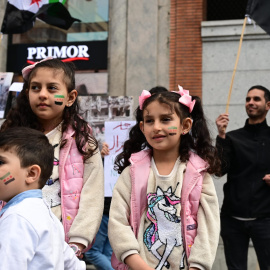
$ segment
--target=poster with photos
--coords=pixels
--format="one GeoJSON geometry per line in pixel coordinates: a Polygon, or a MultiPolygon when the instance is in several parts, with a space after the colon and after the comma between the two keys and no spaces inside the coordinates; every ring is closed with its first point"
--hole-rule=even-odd
{"type": "Polygon", "coordinates": [[[5,73],[1,72],[0,73],[0,118],[2,119],[4,116],[5,111],[8,97],[9,92],[9,88],[11,84],[13,77],[14,73],[10,72],[5,73]]]}
{"type": "Polygon", "coordinates": [[[81,110],[83,114],[83,118],[89,123],[93,130],[94,137],[98,140],[100,147],[105,140],[105,127],[104,125],[105,121],[124,121],[133,120],[133,111],[134,113],[133,104],[133,96],[119,96],[97,95],[92,95],[90,96],[79,96],[79,102],[81,110]]]}

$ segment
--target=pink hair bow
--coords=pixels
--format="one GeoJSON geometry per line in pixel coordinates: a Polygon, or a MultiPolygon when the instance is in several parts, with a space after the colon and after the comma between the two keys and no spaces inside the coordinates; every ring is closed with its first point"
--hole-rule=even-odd
{"type": "Polygon", "coordinates": [[[151,95],[151,93],[149,91],[145,90],[144,89],[139,97],[139,106],[141,111],[143,106],[143,105],[146,99],[150,97],[151,95]]]}
{"type": "Polygon", "coordinates": [[[45,61],[53,59],[53,57],[48,57],[40,61],[36,62],[33,64],[26,67],[22,69],[22,75],[25,80],[27,80],[30,73],[37,64],[42,62],[45,61]]]}
{"type": "Polygon", "coordinates": [[[182,96],[179,98],[179,102],[184,105],[188,107],[189,108],[189,112],[191,113],[193,109],[195,104],[195,100],[192,101],[192,97],[189,94],[189,90],[185,90],[184,88],[179,85],[178,84],[179,92],[175,92],[178,93],[182,96]]]}

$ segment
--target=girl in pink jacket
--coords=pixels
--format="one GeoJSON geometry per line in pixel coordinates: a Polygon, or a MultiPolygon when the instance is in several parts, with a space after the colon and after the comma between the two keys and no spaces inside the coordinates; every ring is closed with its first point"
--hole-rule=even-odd
{"type": "Polygon", "coordinates": [[[198,97],[191,97],[188,91],[179,86],[179,92],[165,92],[152,94],[144,89],[139,99],[139,109],[137,109],[137,125],[130,131],[129,140],[125,142],[123,151],[116,159],[116,167],[121,174],[114,188],[111,206],[109,224],[109,237],[115,256],[112,261],[114,269],[142,269],[146,270],[161,269],[211,269],[217,248],[219,236],[219,207],[214,185],[210,174],[218,172],[219,168],[219,161],[215,147],[212,146],[202,107],[198,97]],[[135,217],[139,213],[140,219],[135,217]]]}
{"type": "Polygon", "coordinates": [[[65,63],[58,59],[48,58],[23,68],[22,73],[24,80],[24,86],[22,91],[18,97],[16,106],[8,113],[7,118],[1,127],[1,131],[11,127],[22,126],[28,127],[39,130],[45,133],[51,143],[54,147],[54,165],[53,172],[42,191],[44,200],[49,204],[54,214],[62,221],[64,227],[66,240],[74,250],[77,256],[81,258],[81,253],[91,245],[98,230],[102,216],[103,210],[103,166],[96,139],[92,135],[91,129],[87,123],[79,114],[79,110],[77,98],[78,93],[75,88],[75,71],[71,63],[65,63]]]}

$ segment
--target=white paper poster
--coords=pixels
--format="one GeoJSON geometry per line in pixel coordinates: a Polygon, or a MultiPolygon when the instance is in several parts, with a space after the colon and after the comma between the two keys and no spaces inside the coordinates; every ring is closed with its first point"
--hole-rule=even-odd
{"type": "Polygon", "coordinates": [[[10,72],[4,73],[0,72],[0,118],[3,118],[6,106],[7,98],[8,98],[9,88],[11,84],[13,77],[14,73],[10,72]]]}
{"type": "Polygon", "coordinates": [[[119,174],[114,169],[114,163],[116,156],[122,152],[123,145],[125,141],[129,138],[129,132],[132,127],[136,124],[136,121],[111,121],[109,122],[105,122],[105,142],[107,142],[109,146],[110,154],[104,158],[104,162],[105,192],[105,197],[111,197],[113,188],[119,176],[119,174]]]}

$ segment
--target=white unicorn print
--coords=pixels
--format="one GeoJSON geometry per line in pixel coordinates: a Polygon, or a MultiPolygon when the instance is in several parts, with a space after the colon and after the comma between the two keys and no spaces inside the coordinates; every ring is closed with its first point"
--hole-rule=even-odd
{"type": "MultiPolygon", "coordinates": [[[[167,260],[171,253],[174,247],[180,246],[182,245],[181,222],[180,217],[176,216],[176,209],[175,205],[180,203],[180,198],[175,195],[172,191],[170,186],[167,191],[163,192],[163,190],[158,186],[156,193],[151,193],[147,195],[148,201],[148,209],[147,216],[151,223],[146,230],[144,234],[144,242],[148,249],[159,261],[159,262],[155,269],[160,270],[164,266],[169,269],[170,265],[167,260]],[[162,245],[166,246],[162,255],[157,251],[162,245]]],[[[180,269],[184,268],[184,261],[185,253],[183,253],[180,265],[180,269]]]]}

